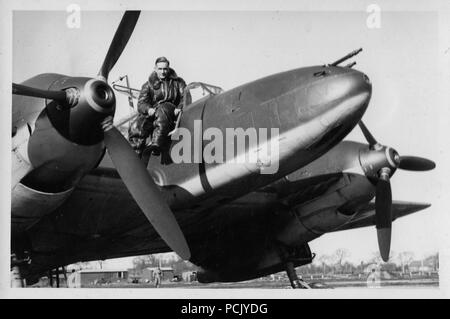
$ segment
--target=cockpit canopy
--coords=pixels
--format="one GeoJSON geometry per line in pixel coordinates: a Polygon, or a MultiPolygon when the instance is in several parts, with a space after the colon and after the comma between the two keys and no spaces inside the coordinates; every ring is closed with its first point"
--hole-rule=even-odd
{"type": "Polygon", "coordinates": [[[189,98],[185,99],[187,103],[187,105],[197,101],[205,97],[210,96],[216,95],[221,93],[225,91],[221,88],[217,86],[212,85],[201,82],[192,82],[187,85],[187,86],[185,90],[185,94],[187,94],[189,98]],[[190,94],[190,99],[189,97],[190,94]]]}

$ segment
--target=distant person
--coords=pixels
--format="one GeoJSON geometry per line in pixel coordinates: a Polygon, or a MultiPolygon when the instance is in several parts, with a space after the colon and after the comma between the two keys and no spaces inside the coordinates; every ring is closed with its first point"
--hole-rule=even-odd
{"type": "Polygon", "coordinates": [[[70,288],[76,288],[76,279],[77,273],[76,275],[75,269],[72,269],[71,273],[68,277],[67,282],[67,287],[70,288]]]}
{"type": "Polygon", "coordinates": [[[139,115],[129,128],[129,141],[136,152],[141,156],[146,147],[146,140],[152,134],[151,143],[149,147],[153,155],[159,155],[164,149],[170,145],[169,140],[168,133],[174,129],[175,121],[176,117],[183,106],[184,91],[186,87],[185,81],[180,77],[178,77],[174,69],[170,68],[170,63],[168,59],[164,57],[160,57],[156,59],[154,69],[147,80],[143,85],[138,100],[138,109],[139,115]]]}
{"type": "Polygon", "coordinates": [[[159,269],[155,271],[154,274],[155,287],[158,288],[161,286],[161,281],[162,273],[160,269],[159,269]]]}
{"type": "Polygon", "coordinates": [[[375,268],[372,268],[372,272],[369,275],[367,279],[367,287],[370,288],[380,288],[380,276],[378,270],[377,272],[375,268]]]}

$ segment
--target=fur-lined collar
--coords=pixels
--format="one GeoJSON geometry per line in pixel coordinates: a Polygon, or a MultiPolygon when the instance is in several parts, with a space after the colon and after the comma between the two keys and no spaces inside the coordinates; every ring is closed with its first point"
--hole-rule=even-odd
{"type": "MultiPolygon", "coordinates": [[[[155,71],[153,71],[150,75],[148,80],[151,85],[154,89],[159,89],[161,82],[161,81],[158,77],[155,71]]],[[[168,79],[172,79],[174,80],[178,79],[178,77],[174,69],[170,68],[167,76],[168,79]]]]}

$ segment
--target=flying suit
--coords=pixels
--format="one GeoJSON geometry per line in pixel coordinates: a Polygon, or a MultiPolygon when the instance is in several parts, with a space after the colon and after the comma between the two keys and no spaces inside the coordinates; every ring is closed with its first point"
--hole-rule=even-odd
{"type": "Polygon", "coordinates": [[[176,72],[170,68],[168,74],[164,80],[160,80],[155,72],[152,72],[147,82],[143,84],[138,100],[138,109],[139,115],[129,128],[129,139],[130,143],[137,153],[141,155],[146,146],[146,139],[152,134],[151,146],[160,150],[169,146],[168,133],[174,129],[175,121],[175,117],[174,112],[176,108],[182,108],[183,104],[183,95],[186,84],[182,78],[177,76],[176,72]],[[148,112],[150,108],[156,109],[154,115],[150,116],[148,112]]]}

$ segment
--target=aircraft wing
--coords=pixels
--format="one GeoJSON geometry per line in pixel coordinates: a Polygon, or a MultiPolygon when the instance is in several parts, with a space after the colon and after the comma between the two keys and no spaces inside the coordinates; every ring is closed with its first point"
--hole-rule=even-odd
{"type": "MultiPolygon", "coordinates": [[[[171,251],[145,218],[114,168],[98,168],[83,178],[68,200],[55,212],[44,217],[27,231],[33,249],[32,272],[38,274],[50,268],[81,261],[98,260],[171,251]]],[[[204,256],[206,264],[215,264],[217,254],[224,260],[232,260],[234,255],[242,253],[236,260],[241,260],[255,253],[254,247],[261,247],[263,252],[275,237],[290,232],[285,229],[286,225],[297,227],[295,213],[296,207],[305,205],[315,199],[327,204],[328,200],[319,200],[336,187],[342,189],[348,182],[348,176],[344,174],[325,175],[289,183],[277,184],[264,188],[232,201],[207,210],[183,209],[173,211],[193,252],[204,256]]],[[[370,201],[366,205],[358,210],[354,215],[335,227],[324,232],[344,230],[374,225],[374,203],[370,201]]],[[[398,218],[428,207],[428,204],[394,201],[393,206],[393,219],[398,218]]],[[[310,220],[321,220],[320,212],[310,220]]],[[[303,244],[313,239],[309,237],[303,244]]]]}

